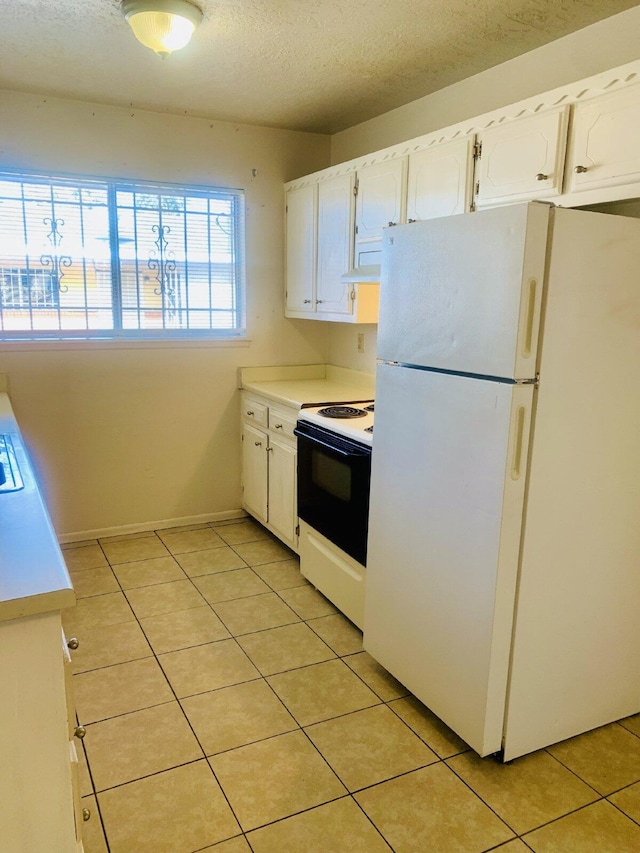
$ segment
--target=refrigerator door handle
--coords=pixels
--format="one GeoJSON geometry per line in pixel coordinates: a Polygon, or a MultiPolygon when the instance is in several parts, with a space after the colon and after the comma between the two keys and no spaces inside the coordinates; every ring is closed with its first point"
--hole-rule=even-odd
{"type": "Polygon", "coordinates": [[[536,304],[536,298],[537,280],[534,278],[530,278],[527,284],[526,305],[526,309],[522,350],[522,357],[528,358],[532,355],[533,334],[536,304]]]}
{"type": "Polygon", "coordinates": [[[523,442],[526,410],[526,406],[518,406],[515,417],[514,444],[511,471],[511,480],[517,480],[521,477],[522,456],[523,442]]]}

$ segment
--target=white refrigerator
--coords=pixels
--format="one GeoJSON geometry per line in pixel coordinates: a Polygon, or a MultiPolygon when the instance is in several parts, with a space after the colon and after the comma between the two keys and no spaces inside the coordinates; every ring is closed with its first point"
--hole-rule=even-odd
{"type": "Polygon", "coordinates": [[[364,632],[364,648],[482,756],[499,752],[505,761],[640,710],[640,220],[528,203],[389,228],[384,233],[364,632]]]}

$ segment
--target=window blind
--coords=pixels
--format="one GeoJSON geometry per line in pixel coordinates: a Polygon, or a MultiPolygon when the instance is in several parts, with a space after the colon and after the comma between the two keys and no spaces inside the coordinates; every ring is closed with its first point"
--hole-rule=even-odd
{"type": "Polygon", "coordinates": [[[0,334],[3,339],[53,337],[154,337],[209,336],[234,337],[244,334],[244,197],[240,190],[5,173],[0,173],[0,334]]]}

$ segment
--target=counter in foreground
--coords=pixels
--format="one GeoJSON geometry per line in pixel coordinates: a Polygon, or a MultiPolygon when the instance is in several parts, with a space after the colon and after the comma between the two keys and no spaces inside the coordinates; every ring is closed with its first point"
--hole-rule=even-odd
{"type": "Polygon", "coordinates": [[[7,394],[0,392],[0,433],[10,437],[25,488],[10,492],[0,492],[0,621],[72,607],[75,603],[75,594],[53,529],[25,451],[21,435],[7,394]]]}

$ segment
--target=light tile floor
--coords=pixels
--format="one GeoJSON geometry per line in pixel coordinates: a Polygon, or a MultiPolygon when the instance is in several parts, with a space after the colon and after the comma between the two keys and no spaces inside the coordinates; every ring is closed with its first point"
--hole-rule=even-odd
{"type": "Polygon", "coordinates": [[[85,826],[85,853],[410,853],[525,853],[638,853],[640,849],[640,714],[504,765],[479,757],[362,650],[361,633],[303,579],[295,556],[254,521],[244,520],[77,543],[63,549],[79,598],[77,609],[64,613],[65,631],[81,641],[73,656],[75,691],[79,720],[87,727],[81,777],[83,802],[93,814],[85,826]]]}

